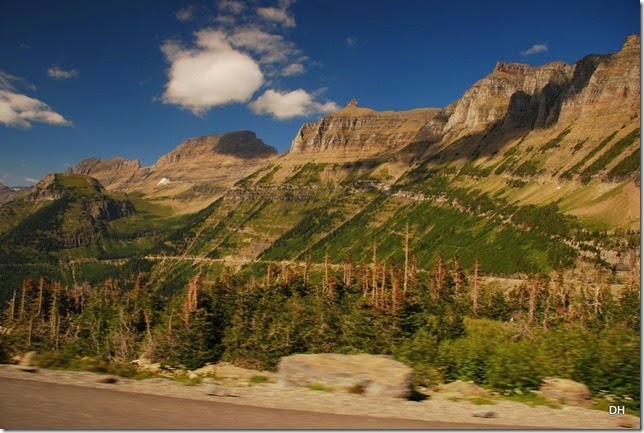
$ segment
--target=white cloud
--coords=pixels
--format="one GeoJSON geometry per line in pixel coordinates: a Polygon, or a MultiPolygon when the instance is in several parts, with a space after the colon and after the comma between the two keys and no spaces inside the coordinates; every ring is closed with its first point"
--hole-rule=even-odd
{"type": "Polygon", "coordinates": [[[193,5],[189,5],[184,8],[180,9],[175,15],[178,20],[182,22],[185,22],[190,20],[194,17],[195,8],[193,5]]]}
{"type": "Polygon", "coordinates": [[[234,50],[228,42],[223,32],[209,29],[196,32],[195,48],[185,48],[176,42],[170,41],[163,44],[161,48],[170,64],[167,74],[169,79],[161,99],[165,103],[178,105],[198,115],[202,115],[212,107],[235,102],[246,102],[263,83],[264,79],[258,63],[247,54],[234,50]]]}
{"type": "Polygon", "coordinates": [[[521,52],[522,55],[527,56],[537,54],[543,52],[548,52],[548,46],[545,44],[536,44],[527,50],[521,52]]]}
{"type": "Polygon", "coordinates": [[[289,65],[282,69],[281,74],[283,76],[292,76],[301,74],[305,72],[305,70],[304,66],[300,63],[293,63],[289,65]]]}
{"type": "Polygon", "coordinates": [[[75,77],[79,75],[79,71],[73,69],[69,70],[64,70],[55,65],[47,69],[48,76],[55,79],[67,79],[75,77]]]}
{"type": "Polygon", "coordinates": [[[239,14],[245,10],[245,5],[243,2],[234,0],[223,0],[219,2],[218,7],[220,11],[224,13],[228,13],[236,15],[239,14]]]}
{"type": "Polygon", "coordinates": [[[26,129],[32,128],[31,122],[37,122],[55,125],[66,126],[71,126],[72,123],[59,114],[51,110],[49,106],[41,101],[13,91],[0,89],[0,123],[10,127],[16,127],[26,129]]]}
{"type": "Polygon", "coordinates": [[[290,57],[299,53],[294,44],[286,40],[280,35],[268,33],[257,28],[251,27],[240,29],[229,35],[228,40],[234,47],[244,49],[260,56],[259,61],[265,64],[271,64],[281,62],[286,62],[290,57]]]}
{"type": "Polygon", "coordinates": [[[256,100],[249,104],[249,108],[257,114],[269,114],[275,118],[280,120],[284,120],[296,117],[304,117],[316,114],[327,113],[338,110],[339,106],[335,102],[329,101],[322,103],[314,101],[314,95],[310,94],[301,88],[290,92],[280,92],[272,90],[267,90],[256,100]]]}
{"type": "Polygon", "coordinates": [[[0,69],[0,89],[9,90],[15,90],[14,83],[19,83],[30,90],[36,91],[36,86],[29,83],[23,78],[18,76],[11,75],[0,69]]]}
{"type": "Polygon", "coordinates": [[[279,0],[279,7],[261,7],[257,9],[257,14],[264,19],[270,22],[283,25],[285,27],[295,27],[295,22],[294,18],[288,9],[293,2],[292,0],[279,0]]]}
{"type": "Polygon", "coordinates": [[[351,36],[346,38],[346,43],[347,45],[352,47],[356,45],[358,41],[358,38],[356,37],[351,36]]]}
{"type": "Polygon", "coordinates": [[[35,184],[39,182],[39,180],[31,177],[25,177],[25,181],[27,181],[27,182],[35,184]]]}

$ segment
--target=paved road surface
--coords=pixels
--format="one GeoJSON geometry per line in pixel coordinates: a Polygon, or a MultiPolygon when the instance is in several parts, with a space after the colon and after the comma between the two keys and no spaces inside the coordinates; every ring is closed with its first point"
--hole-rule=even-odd
{"type": "Polygon", "coordinates": [[[264,408],[219,402],[212,402],[134,393],[17,379],[0,378],[0,428],[11,429],[178,429],[429,429],[504,428],[499,426],[437,422],[328,414],[302,411],[264,408]]]}

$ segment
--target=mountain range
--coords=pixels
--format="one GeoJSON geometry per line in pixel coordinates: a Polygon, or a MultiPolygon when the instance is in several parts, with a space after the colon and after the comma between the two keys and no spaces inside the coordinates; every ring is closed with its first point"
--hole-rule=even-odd
{"type": "Polygon", "coordinates": [[[372,255],[401,261],[407,236],[419,267],[427,269],[441,256],[458,258],[468,268],[479,259],[483,270],[493,274],[546,273],[586,261],[618,271],[631,269],[633,256],[639,249],[640,195],[640,37],[629,36],[618,53],[587,56],[572,65],[556,62],[537,67],[499,61],[489,75],[476,82],[461,98],[446,107],[381,112],[359,106],[354,99],[342,109],[301,127],[287,152],[281,155],[250,131],[237,131],[188,139],[148,168],[136,160],[87,158],[67,174],[49,175],[32,190],[20,193],[0,187],[0,261],[15,266],[5,275],[15,282],[39,264],[49,274],[71,281],[119,271],[127,261],[144,260],[162,285],[174,276],[219,271],[226,267],[250,269],[270,263],[369,261],[372,255]],[[101,262],[107,270],[99,272],[95,269],[101,262]]]}

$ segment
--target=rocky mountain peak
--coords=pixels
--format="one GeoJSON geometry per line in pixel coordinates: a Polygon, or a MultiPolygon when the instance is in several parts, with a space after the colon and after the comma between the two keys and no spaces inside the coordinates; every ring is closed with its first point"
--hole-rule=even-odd
{"type": "Polygon", "coordinates": [[[30,200],[35,201],[56,200],[67,194],[87,196],[98,195],[104,194],[105,190],[101,183],[96,178],[81,174],[58,173],[46,175],[34,188],[30,195],[30,200]]]}
{"type": "Polygon", "coordinates": [[[177,148],[160,158],[156,165],[164,165],[174,163],[184,158],[211,157],[218,155],[224,155],[247,159],[248,158],[263,158],[276,155],[277,151],[274,147],[267,145],[251,131],[242,130],[221,134],[213,134],[190,138],[181,143],[177,148]]]}
{"type": "Polygon", "coordinates": [[[622,46],[622,51],[635,51],[639,53],[640,49],[640,36],[638,35],[633,34],[628,36],[622,46]]]}

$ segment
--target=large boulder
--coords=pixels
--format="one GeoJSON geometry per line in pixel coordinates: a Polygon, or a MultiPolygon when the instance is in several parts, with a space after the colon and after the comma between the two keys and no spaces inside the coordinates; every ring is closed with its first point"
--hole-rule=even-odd
{"type": "Polygon", "coordinates": [[[19,363],[20,366],[31,367],[37,366],[37,358],[38,354],[34,351],[30,351],[30,352],[25,353],[20,360],[19,363]]]}
{"type": "Polygon", "coordinates": [[[547,399],[553,400],[566,405],[577,406],[587,408],[591,408],[593,405],[589,388],[583,384],[569,379],[553,378],[545,378],[539,390],[539,395],[547,399]]]}
{"type": "Polygon", "coordinates": [[[412,391],[412,369],[388,356],[363,354],[354,355],[332,354],[300,354],[281,358],[278,367],[278,385],[285,386],[302,386],[319,385],[336,390],[340,390],[372,396],[383,396],[401,398],[408,398],[412,391]]]}

